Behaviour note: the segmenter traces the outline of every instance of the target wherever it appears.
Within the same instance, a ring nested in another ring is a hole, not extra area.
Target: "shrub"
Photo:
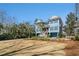
[[[38,40],[39,37],[35,36],[36,37],[29,38],[32,40]]]
[[[0,35],[0,40],[4,40],[11,39],[13,38],[11,34],[7,33],[3,33],[5,34]]]
[[[76,35],[75,38],[75,40],[79,41],[79,35]]]
[[[49,41],[51,39],[47,38],[41,38],[41,40],[45,41]]]
[[[62,38],[63,36],[62,32],[61,34],[60,32],[58,35],[59,38]]]
[[[45,41],[49,41],[51,39],[44,37],[33,37],[29,39],[34,40],[40,40]]]

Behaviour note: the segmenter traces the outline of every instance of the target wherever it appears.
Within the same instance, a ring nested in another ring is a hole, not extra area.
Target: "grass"
[[[37,39],[39,40],[35,40],[35,38],[32,40],[33,39],[29,40],[27,38],[25,39],[21,39],[15,40],[17,39],[13,40],[10,40],[0,41],[0,54],[1,56],[5,56],[10,55],[10,56],[17,55],[23,55],[21,56],[27,55],[25,56],[29,55],[34,56],[35,55],[39,56],[40,55],[62,55],[75,56],[79,56],[79,41],[66,40],[52,41],[46,40],[48,41]]]

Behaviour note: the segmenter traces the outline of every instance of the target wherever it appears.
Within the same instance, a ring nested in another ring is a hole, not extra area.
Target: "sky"
[[[72,3],[15,3],[17,4],[13,3],[3,3],[5,4],[1,3],[3,4],[0,3],[0,8],[1,10],[5,10],[7,12],[8,16],[11,16],[16,18],[17,23],[24,22],[30,22],[28,23],[33,24],[36,18],[41,19],[44,21],[48,21],[48,19],[52,16],[60,16],[64,24],[65,24],[66,18],[68,13],[69,15],[70,12],[74,12],[74,4]]]

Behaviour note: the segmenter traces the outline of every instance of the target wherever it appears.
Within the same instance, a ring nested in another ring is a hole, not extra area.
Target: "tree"
[[[26,29],[27,29],[27,33],[29,38],[33,36],[34,36],[35,32],[34,27],[28,23],[25,23]]]
[[[13,24],[8,28],[10,29],[9,33],[12,37],[13,38],[17,38],[18,32],[18,25],[17,24]]]
[[[35,32],[33,27],[28,23],[21,23],[18,25],[19,29],[19,33],[20,37],[24,38],[28,38],[27,37],[29,38],[32,37]]]
[[[0,10],[0,38],[1,40],[10,39],[23,38],[31,37],[34,36],[35,32],[34,27],[28,23],[24,23],[16,24],[16,20],[15,22],[16,18],[15,17],[7,16],[6,12],[4,10]]]
[[[74,35],[74,27],[76,19],[75,14],[71,12],[68,14],[66,20],[67,18],[65,30],[68,36],[70,36]]]
[[[0,23],[0,34],[2,33],[1,30],[3,29],[3,25],[4,24]]]
[[[37,17],[35,21],[36,25],[39,25],[37,26],[41,29],[40,30],[44,31],[45,25],[45,24],[41,19],[37,19]],[[37,24],[37,21],[41,21],[39,22]]]
[[[18,26],[19,30],[18,35],[19,33],[20,38],[28,37],[28,33],[27,28],[28,28],[25,23],[20,23]]]

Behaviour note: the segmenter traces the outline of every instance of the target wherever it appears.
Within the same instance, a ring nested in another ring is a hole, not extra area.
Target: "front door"
[[[57,32],[52,32],[51,34],[50,32],[50,37],[57,37]]]

